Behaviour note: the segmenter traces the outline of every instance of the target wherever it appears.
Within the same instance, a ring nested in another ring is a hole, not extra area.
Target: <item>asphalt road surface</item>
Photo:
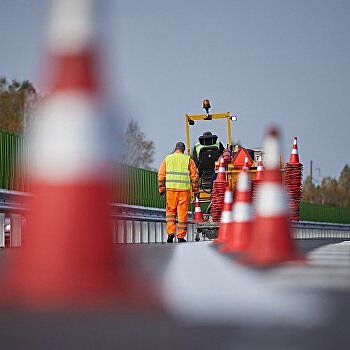
[[[230,255],[219,253],[212,242],[197,242],[181,244],[145,244],[123,245],[121,249],[125,256],[125,267],[136,279],[141,276],[151,287],[153,300],[130,304],[121,299],[116,305],[107,309],[98,308],[74,310],[25,310],[19,307],[4,305],[0,308],[0,349],[202,349],[279,349],[316,349],[350,349],[350,242],[339,240],[298,240],[297,244],[300,252],[307,257],[307,264],[290,264],[262,270],[243,267]],[[7,262],[11,255],[20,253],[20,249],[1,249],[0,254],[0,273],[4,271]]]

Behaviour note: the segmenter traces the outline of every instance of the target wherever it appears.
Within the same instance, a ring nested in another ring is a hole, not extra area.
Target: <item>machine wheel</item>
[[[200,237],[198,232],[195,236],[195,241],[198,241],[196,242],[200,241]]]
[[[212,185],[211,180],[212,172],[210,171],[204,171],[201,175],[199,181],[199,186],[205,193],[210,194],[212,191]]]
[[[209,239],[213,239],[217,238],[218,231],[217,228],[205,228],[207,229],[202,229],[202,235],[207,237]]]

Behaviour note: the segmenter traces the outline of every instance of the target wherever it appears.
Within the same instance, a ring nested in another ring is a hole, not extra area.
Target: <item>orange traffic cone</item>
[[[257,171],[256,174],[255,181],[261,181],[262,179],[264,169],[263,165],[262,156],[259,156],[258,161]]]
[[[220,224],[217,237],[214,241],[214,243],[223,243],[226,241],[228,234],[230,224],[232,220],[232,212],[233,196],[232,192],[228,186],[225,191],[224,198],[224,205],[223,210],[221,216]]]
[[[257,266],[269,266],[298,258],[291,236],[291,232],[289,224],[288,207],[286,196],[281,183],[280,158],[279,135],[278,131],[273,128],[268,132],[264,142],[265,162],[264,179],[257,189],[256,212],[256,218],[253,224],[251,237],[245,258],[242,258],[244,262]]]
[[[52,93],[39,108],[37,121],[30,139],[30,145],[34,151],[30,166],[31,188],[34,195],[27,229],[26,245],[9,267],[6,280],[10,301],[30,307],[59,307],[65,305],[90,305],[111,302],[120,293],[125,281],[122,276],[119,251],[112,244],[107,204],[111,199],[108,177],[112,168],[110,151],[113,146],[107,141],[111,140],[107,125],[98,109],[99,90],[97,79],[100,73],[96,70],[95,53],[90,43],[91,27],[88,17],[91,11],[87,2],[55,1],[49,41],[50,57],[49,74]]]
[[[225,162],[224,157],[220,157],[219,162],[219,167],[216,179],[215,181],[220,182],[224,182],[226,181],[226,177]]]
[[[193,220],[193,222],[198,223],[202,222],[204,221],[204,217],[202,211],[201,212],[201,207],[199,202],[198,197],[196,197],[195,202],[195,210]]]
[[[249,176],[249,171],[247,168],[243,168],[240,172],[238,178],[235,199],[232,211],[232,221],[230,225],[228,234],[224,245],[220,249],[225,252],[239,252],[243,251],[247,248],[249,240],[253,218],[251,186],[251,182]]]
[[[299,164],[298,146],[297,145],[297,137],[294,137],[292,149],[291,156],[290,154],[289,164]]]

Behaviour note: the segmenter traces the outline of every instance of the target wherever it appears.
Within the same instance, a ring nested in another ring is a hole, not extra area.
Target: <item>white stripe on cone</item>
[[[111,143],[111,136],[103,120],[98,114],[96,106],[87,94],[78,92],[56,92],[40,108],[36,124],[33,130],[30,144],[33,156],[30,168],[34,177],[57,183],[69,181],[81,180],[94,174],[105,174],[113,159]]]
[[[224,194],[224,203],[232,203],[233,201],[233,195],[231,190],[226,190]]]
[[[235,203],[233,207],[233,218],[232,218],[234,222],[241,222],[252,221],[253,217],[252,205],[250,203],[238,202],[239,203]]]
[[[251,202],[237,201],[237,199],[233,205],[233,222],[239,222],[252,221],[253,217],[253,212]],[[249,173],[242,169],[243,170],[239,173],[237,185],[237,192],[244,193],[250,192],[251,188],[251,184],[249,176]]]
[[[279,146],[279,142],[275,136],[268,134],[265,138],[264,145],[264,149],[269,151],[265,151],[264,162],[266,168],[272,169],[279,168],[280,166],[280,156],[279,152],[280,148]]]
[[[238,178],[237,187],[237,191],[242,192],[246,192],[250,191],[251,187],[249,175],[249,173],[245,171],[241,171],[239,174]]]
[[[227,208],[227,206],[232,207],[233,199],[233,195],[231,191],[232,190],[226,190],[224,196],[224,209],[225,209],[225,205]],[[232,210],[227,210],[223,210],[222,213],[220,223],[230,223],[232,220]]]
[[[221,217],[220,224],[226,224],[231,222],[232,220],[232,211],[223,211]]]
[[[79,52],[90,45],[94,31],[92,17],[94,11],[93,0],[60,0],[58,1],[53,1],[51,11],[52,13],[49,25],[48,46],[54,52],[72,53]]]
[[[286,194],[281,185],[274,183],[268,182],[260,185],[257,190],[256,209],[257,215],[266,217],[273,216],[283,216],[288,215],[288,203]]]
[[[233,196],[232,192],[229,187],[227,187],[224,194],[224,206],[222,211],[220,220],[220,224],[217,237],[214,241],[216,243],[225,243],[230,232],[229,233],[230,224],[232,221],[232,210]]]

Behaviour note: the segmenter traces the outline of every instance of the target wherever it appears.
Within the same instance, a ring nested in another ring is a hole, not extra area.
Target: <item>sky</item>
[[[153,166],[157,169],[163,157],[172,151],[177,141],[185,141],[184,115],[203,113],[202,99],[210,98],[213,113],[229,112],[239,118],[232,125],[232,139],[248,148],[261,147],[266,129],[275,124],[281,131],[282,153],[288,160],[294,135],[298,137],[299,157],[304,166],[304,178],[310,174],[310,161],[313,161],[313,175],[316,182],[327,176],[338,177],[345,164],[350,164],[349,150],[350,110],[350,2],[345,0],[179,0],[175,1],[159,0],[103,0],[98,2],[97,21],[101,39],[105,73],[111,99],[117,112],[120,129],[124,130],[129,120],[134,119],[149,140],[154,141],[156,151]],[[28,79],[38,85],[47,26],[48,0],[0,0],[0,75],[21,80]],[[205,130],[215,132],[224,145],[227,141],[225,121],[200,122],[191,128],[192,145]]]

